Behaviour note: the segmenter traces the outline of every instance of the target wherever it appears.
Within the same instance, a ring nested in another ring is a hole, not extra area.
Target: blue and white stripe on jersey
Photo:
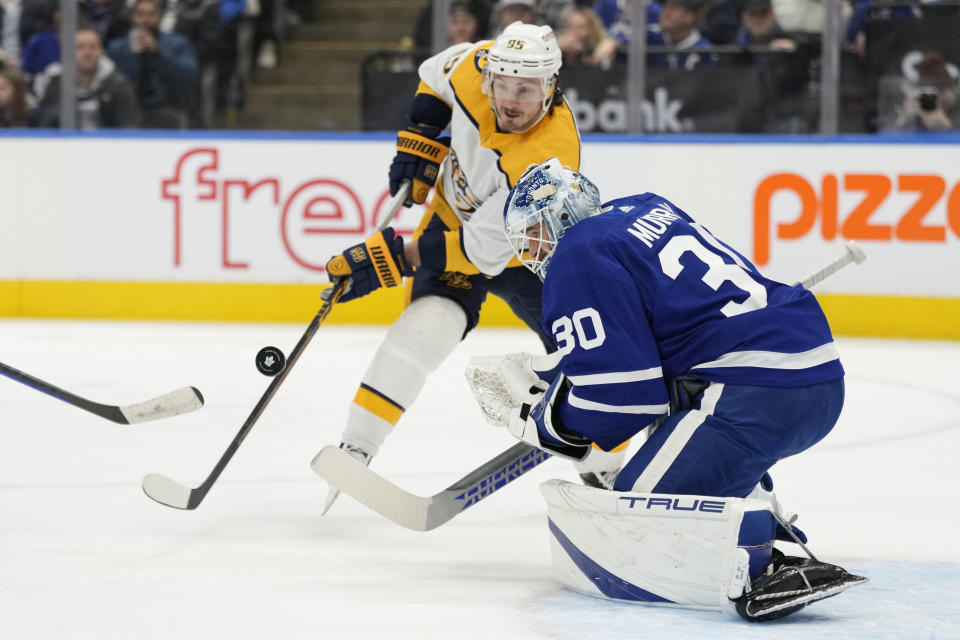
[[[571,390],[568,395],[567,400],[570,406],[581,409],[595,411],[610,413],[635,414],[651,414],[656,415],[660,413],[664,413],[668,408],[668,404],[648,405],[618,405],[601,403],[580,398],[575,390]]]
[[[663,380],[662,368],[658,366],[639,370],[579,375],[569,375],[568,379],[574,387],[568,392],[567,401],[570,406],[584,410],[605,413],[643,415],[657,415],[666,411],[668,407],[667,403],[647,404],[616,404],[623,396],[624,385],[631,383]]]
[[[771,351],[737,351],[729,352],[712,361],[695,365],[692,370],[698,372],[728,368],[742,368],[746,367],[755,368],[789,370],[809,369],[822,365],[831,363],[839,359],[839,355],[833,341],[803,352],[797,353],[783,353]]]
[[[616,200],[604,206],[604,213],[578,223],[564,236],[554,255],[544,283],[543,327],[553,335],[563,356],[561,369],[573,385],[554,412],[566,426],[608,449],[617,446],[668,411],[668,386],[679,375],[692,375],[713,382],[774,387],[803,387],[841,378],[843,373],[826,319],[811,292],[765,278],[747,258],[713,236],[678,207],[661,196],[649,193]]]
[[[591,433],[590,439],[605,448],[610,449],[622,443],[639,430],[668,411],[669,405],[661,366],[637,370],[567,376],[572,385],[560,407],[559,415],[564,424],[584,435],[587,428]],[[598,437],[600,433],[608,434],[606,438]]]
[[[635,382],[662,378],[663,374],[661,367],[658,366],[645,369],[626,371],[569,376],[570,381],[575,385],[582,386],[591,385]]]

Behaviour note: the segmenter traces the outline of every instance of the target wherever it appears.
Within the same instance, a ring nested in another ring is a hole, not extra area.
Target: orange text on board
[[[754,193],[754,261],[758,266],[769,263],[772,239],[796,239],[811,233],[819,217],[822,237],[828,241],[838,236],[851,240],[930,242],[946,242],[947,227],[960,239],[960,180],[951,187],[942,176],[927,174],[899,174],[895,176],[864,173],[825,174],[820,181],[819,189],[806,178],[796,173],[778,173],[766,177],[758,185]],[[912,204],[897,212],[897,224],[882,224],[871,222],[871,217],[887,201],[894,189],[898,192],[917,194]],[[771,205],[774,196],[781,191],[792,192],[800,199],[800,212],[792,222],[777,223],[773,228]],[[865,195],[850,211],[839,211],[839,192],[841,188],[847,192],[861,192]],[[934,207],[943,201],[946,196],[946,224],[925,224],[925,219]]]

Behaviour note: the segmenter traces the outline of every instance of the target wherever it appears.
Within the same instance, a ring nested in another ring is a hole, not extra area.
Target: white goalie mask
[[[510,192],[504,210],[504,226],[507,239],[523,264],[543,280],[548,266],[559,242],[571,227],[582,220],[600,213],[601,203],[599,191],[593,183],[579,173],[562,166],[558,158],[554,157],[527,170]]]
[[[496,114],[497,108],[494,102],[494,83],[497,77],[518,78],[530,78],[538,80],[539,93],[527,97],[511,96],[515,99],[522,101],[536,101],[541,103],[541,112],[539,117],[530,127],[534,126],[548,110],[554,99],[554,82],[562,63],[562,56],[554,31],[548,26],[538,26],[517,21],[506,27],[491,46],[486,57],[486,64],[483,71],[482,92],[490,97],[491,106]]]

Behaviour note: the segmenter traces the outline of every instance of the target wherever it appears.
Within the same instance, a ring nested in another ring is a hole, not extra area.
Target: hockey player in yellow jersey
[[[404,243],[389,227],[331,259],[326,268],[331,279],[349,278],[341,303],[385,286],[397,286],[405,275],[409,305],[389,330],[368,369],[350,407],[340,447],[367,465],[399,419],[414,401],[429,376],[478,322],[480,307],[488,292],[500,297],[538,335],[548,353],[556,350],[552,337],[540,327],[542,282],[519,263],[503,231],[502,215],[507,196],[527,167],[554,156],[573,171],[580,168],[580,141],[574,118],[556,83],[562,56],[550,27],[516,23],[508,26],[495,41],[458,44],[426,60],[418,69],[421,80],[407,116],[408,126],[398,133],[397,152],[389,171],[391,195],[396,194],[405,179],[413,183],[406,205],[422,204],[434,183],[437,190],[411,242]],[[586,482],[610,487],[621,460],[620,454],[590,456],[592,467],[578,469]],[[331,487],[324,512],[331,506],[338,493]]]

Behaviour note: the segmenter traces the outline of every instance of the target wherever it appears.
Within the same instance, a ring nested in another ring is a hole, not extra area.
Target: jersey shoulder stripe
[[[491,109],[489,99],[482,91],[482,76],[483,68],[486,64],[486,55],[494,41],[485,41],[475,45],[472,49],[464,54],[450,74],[448,82],[457,103],[466,115],[480,131],[491,126],[495,129],[495,118]]]
[[[707,369],[741,367],[796,370],[812,368],[820,365],[839,360],[839,354],[833,342],[829,342],[804,352],[798,353],[785,353],[769,351],[731,351],[712,361],[695,365],[692,369]]]
[[[448,83],[449,76],[457,69],[464,65],[466,61],[470,59],[470,51],[477,46],[472,43],[454,45],[424,61],[419,67],[418,72],[422,84],[430,89],[430,93],[437,96],[449,106],[456,100],[451,88]]]
[[[663,377],[662,367],[653,367],[647,369],[628,371],[579,375],[570,375],[566,377],[576,386],[582,386],[608,384],[615,384],[644,381],[657,379]]]
[[[418,94],[424,94],[432,96],[438,99],[449,107],[451,106],[445,97],[441,95],[434,91],[432,87],[422,80],[421,80],[415,93]]]
[[[567,397],[567,403],[572,407],[579,409],[608,413],[634,414],[647,415],[659,415],[665,413],[669,409],[669,404],[645,405],[614,405],[592,401],[581,398],[576,395],[574,390],[571,390]]]

